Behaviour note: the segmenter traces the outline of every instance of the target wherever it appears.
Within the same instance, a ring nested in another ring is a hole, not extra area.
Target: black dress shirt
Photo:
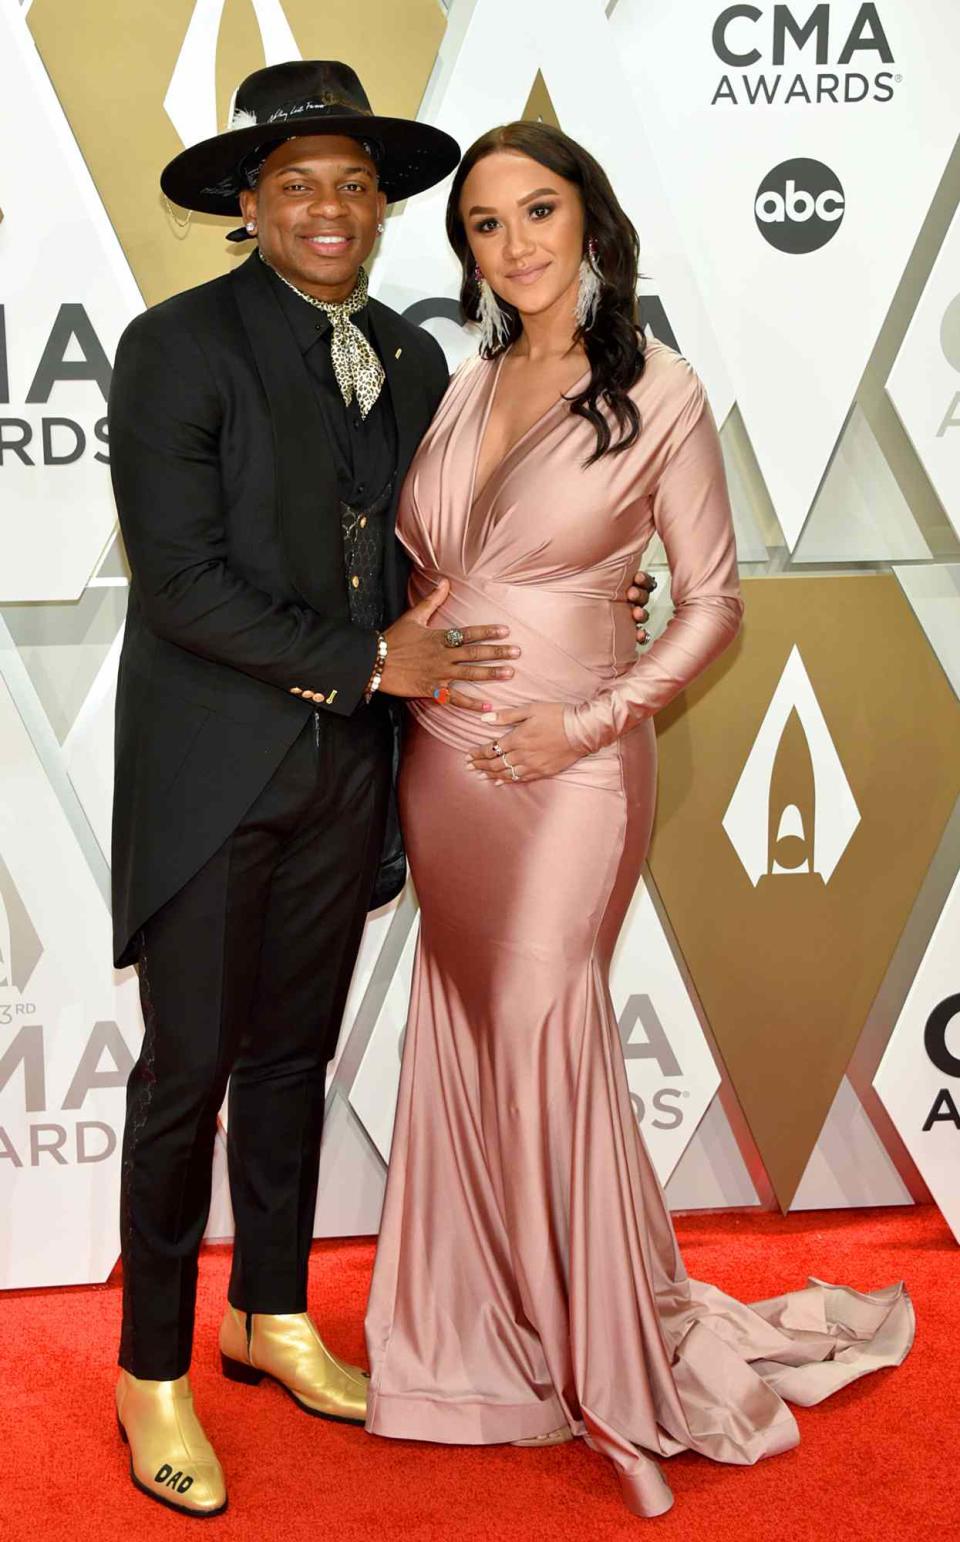
[[[364,419],[356,399],[345,405],[334,371],[330,343],[332,324],[326,314],[304,300],[267,266],[268,274],[304,359],[329,438],[337,474],[350,615],[357,626],[380,627],[384,611],[383,562],[386,516],[396,475],[397,447],[396,423],[386,378],[377,401]],[[371,330],[367,306],[350,318],[376,350],[376,343]]]

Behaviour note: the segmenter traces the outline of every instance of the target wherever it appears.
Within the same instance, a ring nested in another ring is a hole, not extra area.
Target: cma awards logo
[[[949,303],[943,317],[940,330],[940,344],[947,363],[955,370],[960,372],[960,293]],[[936,432],[936,438],[942,438],[950,428],[960,428],[960,389],[953,394]]]
[[[860,821],[860,813],[798,649],[792,649],[721,824],[754,887],[788,879],[793,884],[821,887],[829,883]]]
[[[952,1026],[960,1031],[960,994],[954,994],[941,1001],[928,1016],[924,1031],[924,1047],[931,1064],[945,1076],[960,1079],[960,1055],[953,1052],[948,1042],[948,1031]],[[922,1126],[923,1133],[928,1133],[937,1123],[950,1123],[960,1132],[960,1110],[956,1099],[949,1088],[940,1088]]]
[[[102,1089],[124,1087],[134,1061],[115,1021],[97,1021],[86,1035],[78,1034],[67,1066],[49,1067],[45,1027],[36,1001],[27,992],[42,949],[5,868],[0,862],[0,1172],[18,1169],[101,1163],[112,1156],[118,1145],[118,1130],[102,1120],[78,1118],[90,1094]],[[23,967],[17,962],[21,949],[27,960]],[[53,1081],[63,1084],[54,1094]]]
[[[62,383],[95,385],[105,407],[111,378],[111,365],[83,304],[63,302],[57,311],[49,330],[31,354],[31,344],[37,341],[35,326],[31,323],[22,337],[14,337],[17,313],[11,319],[9,347],[6,307],[0,303],[0,469],[15,462],[27,467],[54,467],[70,465],[87,456],[107,464],[107,415],[88,411],[74,416],[53,415],[46,410],[56,386]],[[16,415],[4,415],[3,408],[11,403],[11,394],[24,404]],[[11,366],[11,353],[21,368]]]
[[[876,3],[862,3],[849,27],[839,18],[840,6],[821,3],[808,8],[779,3],[765,8],[750,4],[727,5],[716,18],[712,31],[712,50],[725,69],[714,89],[710,105],[726,104],[732,106],[851,104],[868,100],[880,103],[890,101],[901,78],[887,67],[895,63]]]
[[[837,175],[821,162],[807,158],[797,158],[778,164],[762,181],[755,197],[754,210],[757,226],[766,241],[780,251],[792,254],[808,254],[824,246],[837,232],[845,211],[845,196]]]

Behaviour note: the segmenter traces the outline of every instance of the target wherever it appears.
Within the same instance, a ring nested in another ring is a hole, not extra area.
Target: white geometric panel
[[[861,408],[855,404],[794,553],[794,563],[816,563],[928,561],[933,557],[906,499]]]
[[[611,996],[620,1027],[631,1099],[646,1145],[661,1184],[667,1184],[721,1083],[719,1073],[645,881],[639,882],[614,954],[610,977]]]
[[[958,208],[914,313],[888,381],[887,390],[956,532],[960,535],[960,212]]]
[[[4,283],[0,332],[0,471],[3,481],[4,516],[0,534],[0,601],[76,599],[99,559],[115,526],[106,447],[106,398],[115,343],[128,320],[142,309],[142,301],[17,5],[0,0],[0,136],[6,145],[29,145],[29,152],[5,157],[0,252]]]
[[[831,0],[831,4],[724,6],[717,0],[619,0],[608,23],[633,86],[649,140],[672,196],[756,455],[791,550],[801,530],[957,134],[955,61],[960,53],[960,7],[942,0],[863,5],[860,0]]]
[[[204,1240],[224,1241],[233,1237],[235,1229],[229,1186],[226,1133],[223,1127],[218,1127],[215,1141],[212,1170],[211,1200]]]
[[[738,1208],[760,1205],[760,1199],[735,1137],[722,1102],[722,1094],[718,1093],[713,1099],[665,1188],[668,1207],[673,1211]]]
[[[420,116],[453,135],[464,149],[491,126],[517,118],[525,106],[537,75],[541,74],[562,127],[599,159],[641,239],[641,270],[649,281],[640,286],[658,295],[681,348],[703,377],[717,421],[723,423],[733,400],[728,373],[698,281],[701,256],[682,239],[657,159],[648,146],[643,108],[634,99],[616,41],[599,3],[555,4],[553,0],[479,0],[470,8],[456,7],[441,49],[439,65]],[[448,180],[406,204],[402,217],[388,220],[373,279],[377,296],[400,311],[426,297],[453,300],[459,293],[459,268],[443,236]]]
[[[389,1161],[400,1072],[404,1033],[407,1020],[414,961],[419,936],[420,924],[418,911],[411,927],[360,1064],[349,1091],[349,1102],[384,1161]]]
[[[738,562],[768,564],[771,550],[784,546],[783,533],[776,521],[763,488],[756,486],[759,480],[738,408],[734,406],[719,433],[733,522]]]
[[[897,566],[893,570],[921,625],[927,638],[956,693],[960,698],[960,564],[933,563],[922,565]]]
[[[791,1211],[866,1206],[911,1205],[913,1200],[848,1078],[844,1077],[790,1206]]]
[[[185,147],[216,135],[222,126],[216,122],[216,80],[217,46],[225,0],[195,0],[194,7],[163,103],[164,109]],[[271,65],[302,57],[280,0],[251,0],[263,44],[265,65]]]
[[[340,1034],[335,1054],[328,1067],[327,1082],[328,1089],[334,1078],[341,1058],[350,1039],[358,1012],[370,985],[384,944],[394,921],[399,902],[395,901],[369,914],[364,930],[345,1006]]]
[[[764,874],[807,871],[806,867],[782,870],[771,858],[768,814],[770,785],[779,747],[790,718],[795,712],[805,736],[811,761],[815,792],[815,822],[813,834],[813,869],[828,883],[860,820],[860,813],[797,646],[793,646],[721,823],[754,886]],[[784,810],[782,826],[774,835],[774,845],[782,836],[809,837],[802,827],[799,810],[793,803]]]
[[[874,1079],[874,1085],[908,1151],[957,1238],[960,1242],[960,879],[958,875],[941,914]]]
[[[131,970],[116,975],[111,967],[111,931],[108,911],[4,682],[0,684],[0,951],[0,1197],[4,1242],[0,1255],[0,1289],[103,1281],[118,1255],[118,1197],[125,1082],[141,1037],[137,984]]]
[[[326,1116],[321,1151],[317,1201],[313,1235],[319,1237],[374,1235],[378,1232],[386,1180],[385,1166],[348,1101],[339,1092],[331,1099]]]

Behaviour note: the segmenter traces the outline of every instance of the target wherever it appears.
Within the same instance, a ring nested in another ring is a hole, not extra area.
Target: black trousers
[[[187,1372],[191,1357],[198,1253],[209,1210],[215,1127],[229,1077],[228,1166],[236,1230],[229,1299],[240,1310],[270,1313],[303,1312],[316,1197],[327,1065],[334,1052],[380,852],[389,787],[391,738],[382,703],[346,718],[315,714],[225,845],[146,923],[139,940],[139,977],[146,1036],[129,1082],[122,1163],[121,1232],[124,1289],[120,1365],[141,1379],[173,1379]]]

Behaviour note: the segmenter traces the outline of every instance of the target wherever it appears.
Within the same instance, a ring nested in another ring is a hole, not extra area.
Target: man
[[[430,336],[368,297],[363,265],[377,238],[386,204],[430,186],[453,170],[459,153],[451,138],[425,125],[375,116],[353,70],[316,60],[261,69],[239,87],[229,131],[183,152],[163,173],[163,191],[186,208],[244,216],[234,238],[255,237],[259,247],[238,271],[167,301],[132,322],[118,348],[109,413],[115,495],[133,579],[118,683],[113,867],[116,964],[137,963],[146,1030],[130,1082],[122,1164],[121,1228],[124,1298],[117,1405],[135,1484],[151,1497],[190,1515],[215,1515],[227,1504],[223,1473],[193,1407],[189,1381],[198,1252],[206,1221],[217,1113],[230,1076],[228,1160],[236,1233],[229,1299],[219,1338],[225,1373],[244,1383],[273,1377],[308,1414],[363,1424],[367,1380],[327,1349],[305,1309],[326,1079],[367,910],[399,893],[406,871],[390,795],[397,735],[388,699],[433,695],[482,711],[479,682],[512,674],[506,628],[488,626],[443,633],[428,624],[445,591],[405,614],[405,567],[392,525],[398,487],[448,381],[442,352]]]

